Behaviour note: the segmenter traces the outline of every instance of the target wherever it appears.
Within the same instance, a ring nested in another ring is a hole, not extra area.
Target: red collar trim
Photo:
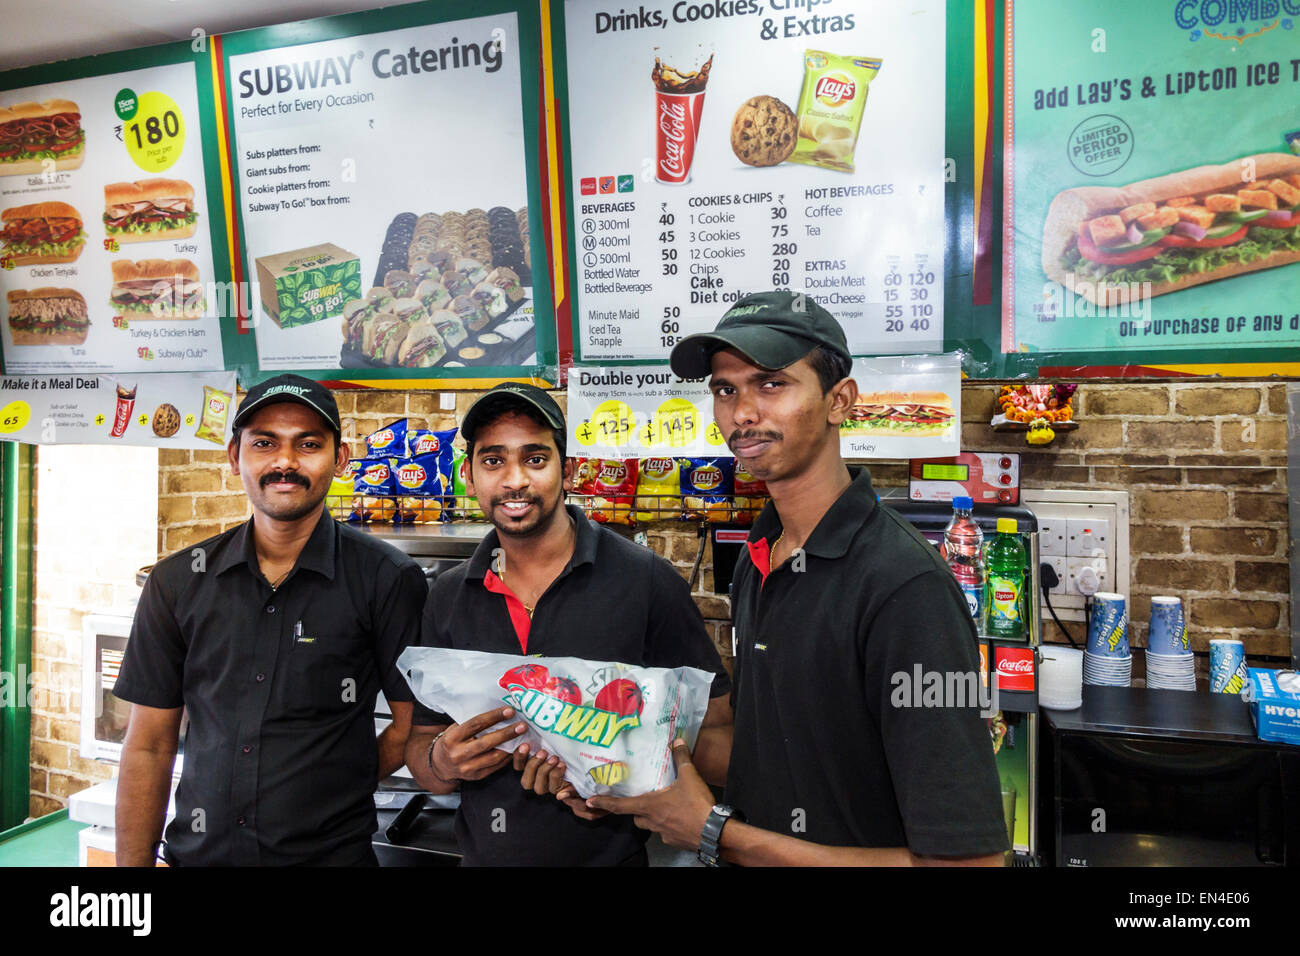
[[[526,608],[520,600],[494,572],[490,569],[484,572],[483,584],[486,589],[494,593],[501,594],[505,599],[507,609],[523,654],[527,654],[527,646],[531,625],[531,619]]]
[[[770,544],[766,538],[760,538],[756,541],[745,541],[752,562],[761,575],[764,582],[770,573]]]

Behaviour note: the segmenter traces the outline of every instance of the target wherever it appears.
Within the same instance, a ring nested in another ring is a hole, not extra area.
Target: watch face
[[[733,813],[732,808],[724,805],[714,805],[712,809],[714,813],[724,817],[731,817]]]

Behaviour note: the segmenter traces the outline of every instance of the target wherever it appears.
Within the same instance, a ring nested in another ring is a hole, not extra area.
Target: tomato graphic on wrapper
[[[570,704],[578,705],[582,704],[582,695],[579,685],[572,678],[555,676],[549,678],[542,689],[545,694]]]
[[[513,686],[519,686],[529,689],[544,690],[550,677],[548,669],[542,665],[532,664],[523,664],[510,669],[501,678],[498,685],[507,690]]]
[[[625,678],[618,678],[605,685],[595,698],[594,704],[596,708],[625,716],[635,714],[639,715],[644,705],[643,693],[639,685],[633,681]]]

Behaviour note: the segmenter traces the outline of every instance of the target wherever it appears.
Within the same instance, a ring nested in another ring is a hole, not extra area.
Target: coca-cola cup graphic
[[[677,185],[689,181],[702,112],[705,90],[712,61],[711,55],[699,71],[691,73],[681,73],[656,58],[652,76],[656,91],[656,180],[661,183]]]

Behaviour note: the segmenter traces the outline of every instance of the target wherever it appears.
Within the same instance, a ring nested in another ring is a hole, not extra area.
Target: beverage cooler
[[[1038,866],[1037,814],[1038,738],[1040,731],[1037,697],[1038,647],[1041,641],[1041,602],[1038,521],[1033,512],[1023,506],[976,504],[972,512],[988,543],[993,539],[999,517],[1015,519],[1027,559],[1020,612],[1026,624],[1024,639],[1013,641],[981,633],[979,643],[981,678],[992,693],[990,677],[997,674],[997,696],[990,728],[1003,794],[1003,803],[1014,850],[1013,866]],[[944,530],[953,515],[952,503],[909,500],[906,489],[886,489],[879,500],[913,525],[936,549],[943,543]]]

